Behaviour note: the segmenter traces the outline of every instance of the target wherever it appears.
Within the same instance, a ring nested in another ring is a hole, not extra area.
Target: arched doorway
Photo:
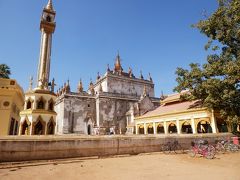
[[[25,119],[22,125],[21,131],[21,135],[30,135],[30,126],[27,122]]]
[[[149,125],[147,130],[148,132],[148,134],[154,134],[154,130],[152,125]]]
[[[34,130],[34,134],[37,135],[43,135],[44,134],[43,123],[42,125],[41,121],[38,121],[35,126]]]
[[[91,125],[89,124],[88,123],[87,130],[88,135],[91,135]]]
[[[54,128],[55,130],[55,124],[52,119],[51,119],[48,124],[47,129],[47,134],[50,135],[54,135],[55,131]]]
[[[228,130],[227,123],[222,119],[217,118],[217,120],[216,118],[218,131],[219,132],[221,133],[228,132]]]
[[[161,124],[160,123],[157,127],[157,134],[161,134],[165,133],[164,128],[165,127]]]
[[[91,119],[92,118],[88,118],[86,122],[86,131],[85,131],[87,135],[91,135],[93,131],[93,123]]]
[[[174,123],[170,123],[168,129],[168,133],[172,134],[173,133],[177,133],[177,127]]]
[[[138,131],[139,133],[140,134],[144,134],[144,126],[142,125],[140,126],[139,127]]]
[[[185,121],[182,125],[181,132],[185,134],[189,134],[193,133],[192,130],[191,124],[189,122]]]
[[[212,128],[209,122],[204,120],[200,121],[197,125],[197,132],[200,133],[212,133]]]

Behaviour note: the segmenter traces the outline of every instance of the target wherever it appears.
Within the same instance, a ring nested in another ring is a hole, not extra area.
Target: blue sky
[[[162,91],[166,94],[170,94],[176,84],[175,79],[176,78],[175,71],[177,67],[182,67],[187,68],[189,63],[194,62],[205,63],[207,54],[210,54],[203,49],[208,39],[197,30],[190,26],[196,23],[203,18],[203,12],[206,11],[210,14],[217,9],[217,0],[173,0],[169,1],[165,0],[53,0],[54,6],[57,13],[56,20],[57,25],[56,30],[53,36],[51,70],[51,77],[56,78],[57,88],[70,78],[71,90],[76,91],[77,83],[81,77],[86,91],[91,77],[95,81],[98,71],[101,74],[105,73],[108,63],[112,69],[117,51],[119,51],[122,59],[122,66],[126,72],[130,66],[132,68],[135,76],[139,76],[141,69],[145,78],[147,78],[150,71],[155,84],[155,93],[158,97]],[[36,79],[40,44],[40,33],[39,28],[40,18],[43,7],[47,4],[47,0],[0,0],[0,20],[1,24],[0,33],[0,63],[5,63],[10,66],[12,73],[11,78],[15,78],[26,91],[28,87],[30,74]]]

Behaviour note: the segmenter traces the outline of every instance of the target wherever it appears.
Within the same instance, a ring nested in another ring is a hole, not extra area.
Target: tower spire
[[[120,52],[118,52],[115,63],[115,69],[114,67],[115,72],[121,73],[123,69],[122,69],[120,56],[119,53]]]
[[[49,0],[48,3],[45,8],[49,10],[50,10],[54,11],[53,6],[52,0]]]
[[[53,9],[52,0],[49,0],[47,5],[43,10],[43,11],[40,24],[41,36],[40,52],[38,70],[38,77],[37,88],[40,89],[48,90],[49,79],[50,71],[51,51],[52,41],[52,34],[54,33],[56,24],[55,23],[55,16],[56,14],[54,10]]]

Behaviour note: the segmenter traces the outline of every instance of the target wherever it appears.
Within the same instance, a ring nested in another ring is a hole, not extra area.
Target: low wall
[[[26,136],[0,137],[0,162],[24,161],[33,160],[53,159],[62,158],[84,157],[97,156],[121,155],[126,154],[137,154],[142,153],[157,152],[161,150],[161,145],[162,145],[169,141],[174,141],[176,138],[180,144],[185,148],[183,149],[189,149],[191,141],[198,139],[205,139],[212,143],[217,139],[222,138],[228,138],[232,136],[232,134],[227,133],[225,134],[215,134],[193,135],[148,135],[146,136],[142,135],[124,136],[71,136],[73,135],[65,136],[34,136],[28,137]]]

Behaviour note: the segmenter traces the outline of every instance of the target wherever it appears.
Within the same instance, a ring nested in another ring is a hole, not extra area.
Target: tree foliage
[[[202,106],[205,107],[212,108],[219,111],[222,117],[228,122],[233,125],[240,122],[240,0],[219,0],[219,5],[217,10],[210,16],[196,24],[195,27],[199,29],[201,33],[205,34],[209,39],[209,40],[205,47],[207,49],[211,48],[213,50],[213,54],[209,55],[205,64],[201,65],[194,63],[190,64],[190,69],[177,68],[176,72],[177,76],[176,80],[178,84],[174,90],[180,92],[183,90],[190,90],[189,94],[182,97],[188,100],[193,100],[198,99],[202,102]],[[217,46],[213,44],[219,44]]]
[[[5,78],[9,79],[9,77],[11,74],[11,72],[9,66],[5,64],[0,64],[0,78]]]

